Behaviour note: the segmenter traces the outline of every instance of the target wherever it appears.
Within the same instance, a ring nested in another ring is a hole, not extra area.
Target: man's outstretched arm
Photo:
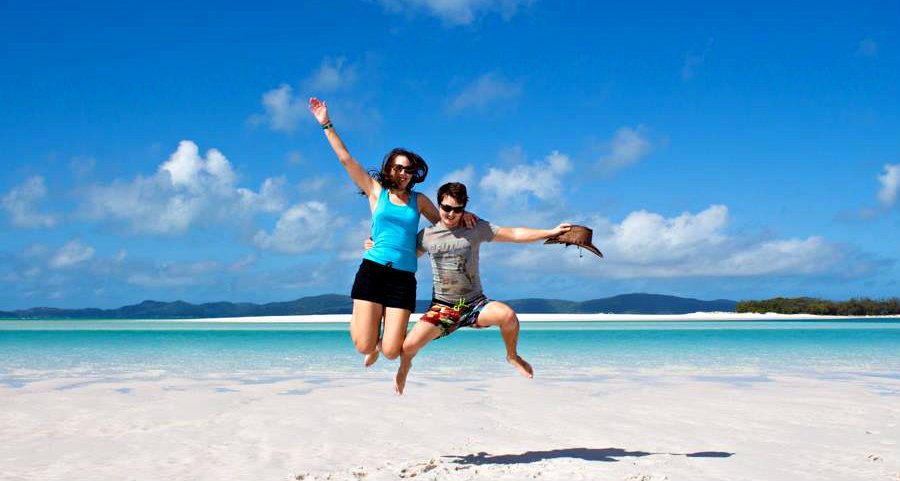
[[[537,229],[522,227],[499,227],[493,239],[496,242],[505,242],[526,243],[546,239],[561,234],[570,230],[572,224],[564,223],[552,229]]]

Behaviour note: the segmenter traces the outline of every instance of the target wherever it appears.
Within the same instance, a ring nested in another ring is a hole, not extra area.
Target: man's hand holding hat
[[[584,248],[589,251],[602,258],[603,253],[592,244],[592,230],[584,226],[567,224],[561,224],[554,230],[560,230],[560,233],[556,234],[545,241],[545,244],[565,244],[566,246],[573,245]]]

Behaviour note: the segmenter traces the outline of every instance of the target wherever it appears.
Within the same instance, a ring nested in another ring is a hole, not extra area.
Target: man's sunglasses
[[[410,166],[406,167],[401,165],[393,165],[392,167],[392,171],[395,172],[405,171],[406,173],[411,175],[416,174],[417,170],[418,169],[414,166]]]
[[[449,213],[453,212],[458,214],[463,212],[465,208],[465,206],[457,206],[455,207],[440,203],[440,207],[444,212]]]

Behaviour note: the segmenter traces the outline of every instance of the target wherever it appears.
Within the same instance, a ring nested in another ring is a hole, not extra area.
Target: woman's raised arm
[[[329,118],[326,103],[314,97],[309,98],[309,109],[324,130],[326,137],[335,153],[355,184],[369,197],[377,197],[381,191],[381,187],[351,155],[349,151],[335,130]]]

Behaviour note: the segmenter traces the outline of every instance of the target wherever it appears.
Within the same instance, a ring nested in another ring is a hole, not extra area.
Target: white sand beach
[[[531,381],[513,375],[485,378],[474,373],[466,379],[414,376],[402,398],[391,393],[390,378],[382,373],[365,373],[342,379],[281,379],[249,383],[227,378],[196,380],[147,376],[115,379],[70,378],[39,381],[18,387],[0,386],[0,478],[7,480],[393,480],[405,478],[432,480],[787,480],[900,480],[900,379],[866,374],[806,378],[743,372],[622,371],[599,376],[544,379],[539,375]]]

